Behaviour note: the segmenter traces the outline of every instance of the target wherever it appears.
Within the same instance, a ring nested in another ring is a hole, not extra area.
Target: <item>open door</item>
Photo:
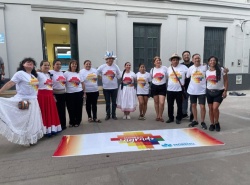
[[[78,61],[79,63],[79,59],[78,44],[78,35],[77,26],[77,22],[73,21],[70,21],[69,25],[70,29],[70,39],[71,55],[71,59],[74,59]]]

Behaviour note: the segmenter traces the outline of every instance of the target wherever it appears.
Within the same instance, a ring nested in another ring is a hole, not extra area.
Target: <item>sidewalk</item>
[[[213,184],[228,185],[249,184],[250,178],[250,133],[250,91],[238,91],[247,95],[245,97],[229,96],[225,99],[220,108],[220,113],[221,132],[216,132],[204,131],[219,140],[225,142],[224,146],[203,147],[136,152],[132,152],[94,155],[60,158],[51,158],[63,135],[84,134],[92,133],[146,130],[182,128],[187,128],[189,123],[188,119],[183,120],[182,124],[178,125],[174,123],[169,124],[155,121],[155,114],[152,97],[149,101],[148,106],[147,119],[143,121],[137,119],[139,115],[138,110],[131,114],[132,120],[122,120],[123,113],[118,109],[117,112],[118,120],[113,120],[105,121],[105,105],[98,105],[98,118],[102,120],[102,123],[88,123],[85,108],[83,111],[83,124],[76,128],[68,128],[60,134],[51,138],[43,138],[36,146],[28,147],[19,146],[11,143],[0,135],[0,184],[17,185],[71,184],[88,185],[154,185],[164,184],[179,185],[186,184],[209,185]],[[167,109],[165,104],[164,119],[167,120]],[[208,109],[207,108],[206,121],[207,125],[209,125]]]

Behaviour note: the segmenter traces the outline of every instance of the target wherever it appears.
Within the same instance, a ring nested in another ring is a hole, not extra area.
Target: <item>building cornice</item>
[[[0,3],[0,9],[5,9],[5,5]]]
[[[176,2],[188,4],[189,3],[195,4],[206,5],[219,6],[226,7],[235,8],[250,9],[250,4],[244,3],[227,2],[218,0],[214,1],[215,0],[204,0],[200,1],[196,0],[167,0],[165,1],[172,2]]]
[[[42,5],[31,5],[31,10],[34,11],[51,12],[69,13],[76,14],[84,14],[84,10],[83,8],[73,7],[58,6]]]
[[[234,21],[234,19],[230,18],[216,17],[205,16],[201,16],[200,19],[200,21],[209,22],[216,22],[229,23],[233,23]]]
[[[128,17],[131,18],[144,18],[159,19],[166,19],[168,18],[168,14],[166,13],[159,13],[145,12],[129,11],[128,13]]]

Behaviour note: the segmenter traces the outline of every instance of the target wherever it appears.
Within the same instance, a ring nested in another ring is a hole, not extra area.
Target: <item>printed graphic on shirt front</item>
[[[47,79],[45,83],[43,84],[45,85],[49,88],[47,89],[52,89],[52,87],[53,83],[51,79]]]
[[[29,83],[34,89],[36,91],[38,91],[38,88],[39,82],[37,78],[32,77]]]
[[[182,75],[177,71],[175,72],[176,74],[175,76],[174,72],[171,73],[169,79],[170,77],[170,80],[174,83],[179,83],[178,78],[177,80],[176,75],[179,79],[180,81],[182,79]]]
[[[164,78],[164,74],[160,73],[156,73],[153,77],[157,82],[159,82]]]
[[[115,73],[111,70],[107,70],[107,71],[104,75],[111,81],[114,79],[115,75]]]
[[[129,87],[133,86],[132,79],[129,77],[125,77],[123,80],[124,87],[125,86],[131,86]]]
[[[216,75],[211,75],[206,78],[207,82],[213,84],[214,86],[217,82]]]
[[[204,76],[202,72],[198,71],[197,71],[193,73],[192,76],[193,81],[198,84],[199,83],[204,79]]]
[[[66,82],[66,80],[64,76],[60,76],[55,80],[57,81],[63,86],[65,86]]]
[[[95,73],[92,73],[88,74],[89,75],[85,78],[90,82],[95,83],[97,82],[97,77]]]
[[[72,77],[69,81],[74,87],[78,87],[80,83],[80,79],[79,79],[76,77]]]
[[[137,80],[137,82],[140,88],[144,88],[146,84],[146,80],[142,77],[139,77]]]

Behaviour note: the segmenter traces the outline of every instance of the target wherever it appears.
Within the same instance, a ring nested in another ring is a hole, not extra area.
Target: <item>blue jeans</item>
[[[103,89],[103,93],[105,98],[106,104],[106,115],[109,116],[111,115],[111,110],[110,103],[112,102],[112,117],[116,117],[116,109],[117,105],[116,102],[118,89]],[[111,102],[110,101],[111,99]]]
[[[188,114],[188,101],[190,97],[188,93],[186,91],[185,94],[186,92],[186,97],[188,98],[184,99],[183,98],[182,107],[182,111],[183,115]],[[190,114],[192,114],[192,106],[190,102]]]

